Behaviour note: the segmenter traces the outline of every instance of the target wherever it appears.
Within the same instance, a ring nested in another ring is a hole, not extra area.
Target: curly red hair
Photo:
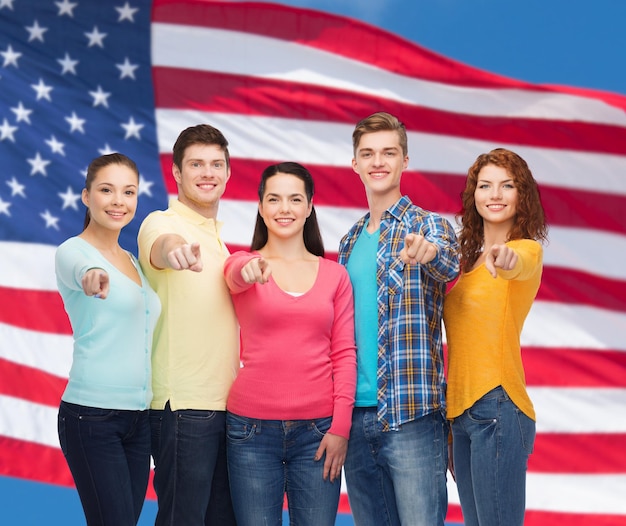
[[[497,148],[487,153],[481,154],[469,169],[464,190],[461,195],[463,209],[456,217],[461,226],[459,241],[461,253],[461,267],[464,272],[470,270],[482,252],[484,239],[483,220],[476,209],[474,196],[477,184],[478,175],[482,168],[488,165],[504,168],[513,179],[518,195],[515,223],[508,234],[508,240],[523,239],[533,239],[541,242],[546,241],[548,228],[538,186],[525,160],[512,151],[502,148]]]

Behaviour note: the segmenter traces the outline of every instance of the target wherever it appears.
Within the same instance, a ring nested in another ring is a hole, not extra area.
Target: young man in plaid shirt
[[[359,122],[353,133],[354,157],[351,164],[365,187],[370,211],[353,226],[340,243],[339,262],[346,265],[353,285],[355,300],[355,328],[358,372],[356,400],[345,468],[348,495],[356,526],[406,525],[419,526],[443,526],[447,508],[446,484],[448,429],[445,417],[445,388],[441,320],[446,283],[455,279],[459,272],[458,245],[453,228],[447,220],[412,203],[400,190],[401,175],[408,165],[407,133],[404,125],[394,116],[381,111]]]

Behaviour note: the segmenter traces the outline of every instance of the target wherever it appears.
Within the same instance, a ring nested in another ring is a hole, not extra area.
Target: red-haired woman
[[[535,439],[535,413],[526,389],[520,346],[521,330],[540,286],[543,250],[540,242],[546,240],[547,228],[537,185],[527,164],[519,155],[502,147],[479,156],[469,170],[464,192],[459,240],[461,249],[461,276],[444,301],[444,315],[449,357],[447,399],[447,415],[451,423],[453,441],[450,467],[455,476],[466,526],[522,526],[524,520],[526,467]]]

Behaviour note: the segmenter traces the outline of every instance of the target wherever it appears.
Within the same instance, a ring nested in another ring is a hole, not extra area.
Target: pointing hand
[[[405,264],[424,264],[430,262],[436,257],[437,253],[436,245],[427,241],[422,235],[416,234],[408,234],[405,238],[404,248],[400,251],[400,257]]]
[[[503,244],[499,245],[495,244],[490,247],[486,255],[485,264],[486,268],[495,279],[497,276],[497,269],[500,268],[503,270],[512,270],[516,265],[518,258],[517,254],[510,248],[506,245]]]
[[[199,243],[193,243],[189,244],[184,244],[177,247],[170,251],[167,255],[167,261],[170,267],[175,270],[183,270],[188,269],[195,272],[201,272],[203,267],[200,252],[200,247]]]
[[[259,257],[250,260],[241,270],[241,275],[244,281],[249,284],[255,283],[266,284],[271,274],[271,269],[269,264],[263,257]]]

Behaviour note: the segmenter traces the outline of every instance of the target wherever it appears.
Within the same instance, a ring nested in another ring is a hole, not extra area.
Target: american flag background
[[[220,208],[224,239],[232,250],[249,246],[256,212],[256,186],[263,167],[286,159],[300,162],[310,169],[318,186],[315,201],[328,255],[334,258],[340,238],[367,207],[361,183],[350,167],[352,129],[358,120],[380,109],[395,114],[406,124],[409,134],[409,168],[403,177],[403,190],[413,201],[454,221],[467,169],[479,154],[502,145],[524,156],[538,180],[551,229],[541,289],[521,336],[527,381],[538,417],[535,450],[530,459],[527,486],[527,525],[626,525],[626,165],[626,96],[567,87],[538,86],[480,71],[431,52],[393,34],[342,16],[270,3],[199,0],[118,0],[110,3],[82,0],[0,0],[0,475],[71,486],[72,480],[58,445],[55,415],[71,363],[72,337],[54,278],[54,252],[57,244],[81,231],[84,211],[80,196],[88,163],[102,153],[121,151],[136,161],[141,173],[138,215],[121,237],[122,245],[135,252],[138,225],[148,212],[167,207],[167,197],[177,192],[171,173],[171,148],[179,132],[190,124],[211,123],[229,139],[233,173]],[[450,480],[449,520],[462,520],[455,487]]]

